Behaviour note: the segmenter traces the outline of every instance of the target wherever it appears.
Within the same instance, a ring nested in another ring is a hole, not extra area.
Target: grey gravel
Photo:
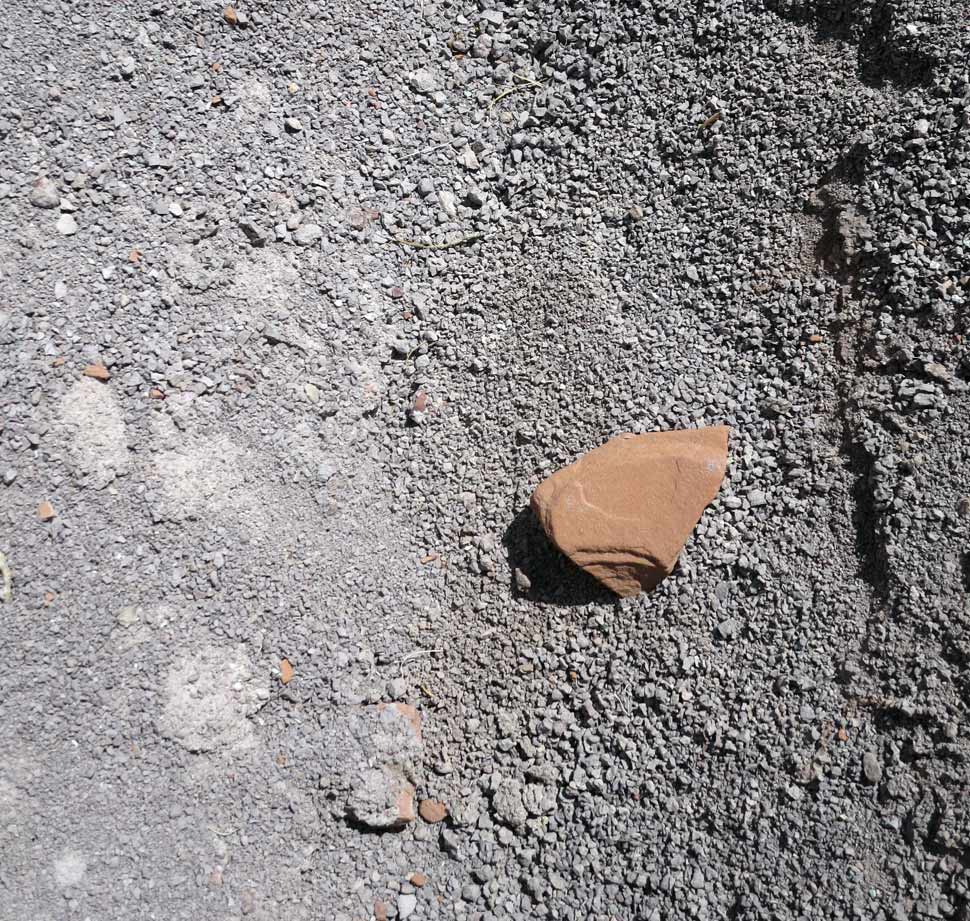
[[[301,246],[308,246],[313,244],[321,238],[323,233],[322,229],[319,225],[312,223],[308,223],[300,225],[294,233],[293,238],[296,243]]]
[[[253,246],[258,247],[265,246],[269,236],[267,231],[257,222],[248,217],[242,219],[239,223],[240,228]]]
[[[50,0],[2,7],[0,395],[0,548],[11,574],[11,602],[4,605],[0,851],[3,918],[372,918],[380,901],[392,916],[428,919],[965,918],[970,897],[967,795],[970,503],[968,52],[965,3],[947,0],[584,3],[360,5],[301,1],[234,5]],[[728,476],[670,577],[651,594],[618,602],[554,551],[527,507],[539,480],[615,434],[714,424],[732,427]],[[393,793],[445,803],[447,819],[395,828]],[[395,703],[414,706],[422,729],[397,721]]]
[[[422,94],[429,95],[435,92],[438,88],[438,82],[434,75],[427,69],[421,68],[410,75],[409,81],[413,89]]]

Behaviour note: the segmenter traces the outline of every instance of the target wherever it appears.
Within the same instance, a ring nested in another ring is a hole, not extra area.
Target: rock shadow
[[[565,606],[578,606],[596,603],[617,604],[617,596],[572,562],[551,543],[531,508],[527,506],[519,511],[505,532],[503,543],[506,550],[513,595],[541,602]],[[518,588],[514,573],[517,567],[529,578],[531,585],[525,592]]]
[[[818,42],[833,41],[855,45],[858,49],[858,72],[860,80],[869,86],[880,87],[888,83],[903,91],[928,84],[937,61],[930,48],[921,47],[919,36],[911,35],[899,28],[902,4],[886,0],[817,0],[813,3],[803,3],[798,0],[769,0],[768,8],[789,21],[814,25]]]

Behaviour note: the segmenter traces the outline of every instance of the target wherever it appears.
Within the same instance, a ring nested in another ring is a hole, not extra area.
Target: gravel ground
[[[0,919],[350,919],[970,918],[970,53],[966,0],[743,0],[399,4],[147,2],[0,0],[0,345],[0,546],[13,581],[0,613]],[[731,425],[728,477],[670,577],[653,594],[619,602],[550,548],[527,505],[540,479],[618,432]],[[399,795],[414,789],[423,815],[400,830]]]

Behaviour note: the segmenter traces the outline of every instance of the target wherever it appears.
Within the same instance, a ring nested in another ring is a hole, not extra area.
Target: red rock
[[[228,24],[235,25],[238,23],[238,17],[235,9],[231,6],[226,6],[223,12],[223,17]]]
[[[375,921],[387,921],[388,915],[388,907],[383,901],[375,901],[374,906],[374,917]]]
[[[532,506],[550,539],[566,556],[620,596],[630,596],[653,588],[671,572],[683,547],[707,505],[715,498],[724,475],[727,457],[728,427],[719,426],[701,429],[618,436],[547,478],[533,494]]]
[[[280,682],[285,685],[289,683],[292,679],[294,677],[295,671],[288,659],[284,658],[280,661]]]
[[[424,821],[430,824],[438,823],[444,820],[448,813],[447,807],[442,803],[438,801],[429,799],[421,800],[419,807],[419,814]]]
[[[428,881],[427,875],[422,872],[416,872],[411,875],[409,880],[411,884],[418,888],[424,887]]]
[[[397,794],[396,802],[398,819],[397,824],[402,825],[416,821],[416,817],[414,805],[414,798],[415,790],[414,786],[405,781],[401,785]]]
[[[110,379],[110,374],[104,366],[99,364],[93,364],[85,367],[83,372],[84,376],[90,377],[102,381],[106,381]]]
[[[38,505],[37,514],[40,519],[45,522],[50,521],[56,517],[56,512],[52,505],[49,501],[45,500]]]

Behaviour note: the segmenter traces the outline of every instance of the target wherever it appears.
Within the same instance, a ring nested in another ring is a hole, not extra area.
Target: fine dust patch
[[[126,605],[120,608],[115,618],[116,625],[111,631],[109,642],[115,653],[122,657],[152,640],[157,631],[180,621],[182,616],[176,609],[164,602],[153,605]]]
[[[171,254],[165,267],[168,280],[165,286],[166,291],[173,292],[173,284],[191,292],[200,293],[222,284],[222,256],[207,247],[197,247],[186,244],[177,247]]]
[[[55,880],[60,887],[65,888],[78,886],[84,878],[87,868],[86,862],[80,854],[72,850],[65,850],[54,862],[53,868]]]
[[[267,669],[259,673],[242,646],[230,647],[208,645],[186,652],[169,670],[164,682],[165,703],[157,722],[158,732],[192,752],[208,752],[229,746],[248,745],[252,740],[252,728],[248,719],[269,699],[269,677]]]
[[[6,826],[16,823],[17,819],[23,817],[25,813],[25,798],[13,783],[0,776],[0,840],[6,837]]]
[[[209,441],[193,440],[175,449],[161,452],[155,457],[154,466],[159,485],[154,514],[158,520],[183,521],[225,511],[233,511],[246,517],[248,513],[259,514],[258,501],[245,487],[242,473],[245,463],[245,453],[228,438],[222,437]]]
[[[237,97],[235,112],[236,119],[241,130],[252,132],[259,130],[259,123],[255,120],[268,113],[272,104],[272,93],[270,87],[254,79],[247,79],[234,86]]]
[[[129,470],[128,446],[125,426],[119,405],[110,387],[89,378],[81,378],[63,397],[60,404],[60,415],[63,422],[72,429],[71,458],[76,471],[92,488],[101,489]]]
[[[290,301],[300,280],[300,273],[294,264],[295,256],[268,251],[249,256],[236,264],[234,280],[229,295],[259,309],[270,308],[276,309]]]

